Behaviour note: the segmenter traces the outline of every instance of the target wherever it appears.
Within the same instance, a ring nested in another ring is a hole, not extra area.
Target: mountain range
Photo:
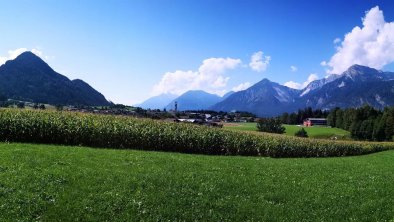
[[[192,110],[205,110],[210,108],[210,107],[223,100],[226,97],[221,97],[215,94],[211,94],[201,90],[190,90],[192,91],[188,91],[176,98],[167,105],[166,108],[168,110],[175,109],[175,102],[177,102],[177,108],[179,111]]]
[[[134,106],[139,107],[146,109],[162,109],[166,108],[172,100],[176,99],[179,96],[170,93],[166,93],[156,96],[152,97],[139,104],[135,104]]]
[[[274,82],[272,82],[267,79],[263,79],[263,80],[255,84],[248,89],[236,92],[231,95],[226,99],[210,107],[210,109],[218,111],[245,111],[264,116],[271,116],[276,115],[287,111],[291,109],[294,102],[294,98],[299,94],[299,90],[292,89]]]
[[[233,111],[247,111],[260,116],[275,116],[285,112],[292,112],[302,108],[309,107],[323,109],[331,109],[337,107],[345,108],[350,107],[358,107],[368,104],[379,109],[394,105],[394,72],[385,72],[361,65],[353,65],[340,75],[331,75],[325,78],[311,82],[304,89],[298,90],[264,79],[245,90],[228,93],[222,97],[199,90],[188,91],[178,97],[171,94],[164,94],[151,98],[138,106],[145,108],[170,110],[175,108],[175,101],[178,105],[178,110],[200,110]],[[24,53],[0,66],[0,94],[4,94],[7,98],[40,103],[71,105],[105,106],[110,104],[104,96],[84,81],[79,79],[71,80],[55,71],[39,57],[29,51]]]
[[[179,111],[192,110],[205,110],[210,108],[217,103],[225,99],[229,96],[235,92],[231,91],[221,97],[215,94],[211,94],[206,92],[202,90],[191,90],[184,93],[179,96],[169,93],[164,93],[150,98],[139,104],[135,104],[134,106],[139,107],[146,109],[158,109],[175,110],[175,102],[177,102],[177,108]]]
[[[79,105],[102,106],[110,104],[103,95],[96,90],[87,83],[79,79],[71,80],[64,76],[56,72],[46,63],[40,58],[31,52],[24,52],[13,60],[7,61],[4,65],[0,66],[0,93],[11,99],[41,103],[68,105]]]
[[[394,73],[390,72],[385,72],[364,66],[357,65],[353,65],[341,75],[337,75],[336,78],[308,92],[304,91],[297,100],[297,103],[315,108],[326,109],[331,109],[337,107],[345,108],[350,107],[359,107],[367,104],[379,109],[382,109],[386,106],[390,106],[394,105]]]
[[[385,72],[368,67],[359,65],[353,65],[343,73],[339,75],[334,74],[322,79],[311,82],[303,89],[299,90],[290,88],[271,81],[267,79],[264,79],[245,90],[230,93],[222,97],[201,91],[189,91],[170,102],[166,107],[168,109],[173,109],[176,100],[178,103],[178,107],[185,107],[178,110],[194,110],[209,109],[219,111],[247,111],[255,114],[259,116],[274,116],[279,115],[284,112],[292,112],[305,107],[311,107],[314,109],[331,109],[337,107],[345,108],[350,107],[359,107],[367,104],[379,109],[394,105],[394,72]]]

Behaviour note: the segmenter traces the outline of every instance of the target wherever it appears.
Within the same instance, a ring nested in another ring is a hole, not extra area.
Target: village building
[[[307,118],[306,120],[305,118],[303,125],[307,127],[310,126],[316,126],[314,125],[321,126],[327,126],[327,119],[325,118]]]

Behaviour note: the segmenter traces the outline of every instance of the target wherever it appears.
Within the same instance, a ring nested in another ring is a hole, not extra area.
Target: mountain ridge
[[[234,94],[221,102],[212,106],[212,109],[218,111],[246,111],[251,112],[259,116],[274,116],[279,115],[284,112],[292,112],[309,106],[315,109],[331,109],[337,107],[347,108],[348,107],[359,107],[363,105],[368,104],[376,108],[381,109],[385,107],[394,105],[394,73],[390,72],[385,72],[368,67],[355,64],[339,75],[332,75],[326,78],[316,80],[307,85],[304,89],[298,90],[288,88],[284,88],[280,84],[264,79],[245,90]],[[265,93],[258,95],[254,95],[258,90]]]
[[[4,64],[0,66],[0,91],[8,98],[43,103],[69,105],[109,105],[110,103],[106,100],[104,96],[84,81],[79,79],[71,80],[55,71],[44,61],[32,52],[26,51],[21,54],[13,60],[9,60]]]
[[[389,72],[385,72],[364,66],[354,65],[340,75],[333,81],[322,86],[320,90],[311,93],[299,101],[307,106],[312,106],[313,108],[330,109],[337,107],[345,108],[350,107],[359,107],[365,104],[371,105],[376,108],[381,109],[389,105],[394,105],[394,75]]]
[[[151,97],[139,104],[135,104],[134,106],[140,107],[146,109],[163,109],[172,101],[177,98],[177,96],[173,94],[168,93],[164,93],[156,96]]]
[[[179,111],[192,110],[204,110],[217,103],[222,100],[222,97],[218,96],[219,95],[209,93],[202,90],[189,90],[173,100],[165,107],[168,110],[174,110],[175,108],[175,102],[177,102],[177,108]]]
[[[278,113],[284,112],[289,109],[288,105],[292,103],[295,96],[299,94],[300,90],[292,89],[286,86],[281,85],[264,78],[264,79],[245,90],[240,91],[232,94],[226,99],[212,106],[211,109],[218,111],[244,111],[251,112],[257,115],[274,115]],[[285,106],[281,106],[282,103]]]

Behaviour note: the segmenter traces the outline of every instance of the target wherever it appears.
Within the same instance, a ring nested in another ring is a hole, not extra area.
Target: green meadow
[[[368,155],[351,157],[317,158],[283,158],[196,155],[175,153],[146,151],[100,149],[81,147],[10,143],[0,143],[0,221],[163,221],[167,220],[176,221],[334,221],[392,221],[394,217],[394,151],[386,151]]]
[[[325,127],[314,126],[310,127],[306,127],[294,125],[285,125],[286,131],[286,135],[294,135],[299,129],[304,128],[307,132],[309,137],[314,138],[331,138],[335,137],[338,139],[350,139],[350,132],[347,131],[342,129],[337,128]]]
[[[294,136],[295,132],[296,132],[302,128],[304,128],[307,132],[309,137],[314,138],[322,138],[326,139],[330,138],[337,137],[337,139],[346,139],[346,140],[350,139],[350,132],[338,128],[324,127],[315,126],[311,127],[306,127],[294,125],[283,125],[286,129],[285,134],[287,135]],[[256,123],[234,123],[232,124],[226,124],[225,123],[224,128],[244,131],[257,131],[257,128]]]

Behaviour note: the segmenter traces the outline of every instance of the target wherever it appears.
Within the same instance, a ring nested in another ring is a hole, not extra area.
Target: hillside
[[[42,59],[30,52],[24,52],[15,59],[6,62],[4,65],[0,66],[0,92],[9,98],[14,99],[42,103],[69,105],[109,105],[109,103],[102,94],[97,91],[84,81],[80,80],[70,80],[66,77],[56,72],[46,63]]]

